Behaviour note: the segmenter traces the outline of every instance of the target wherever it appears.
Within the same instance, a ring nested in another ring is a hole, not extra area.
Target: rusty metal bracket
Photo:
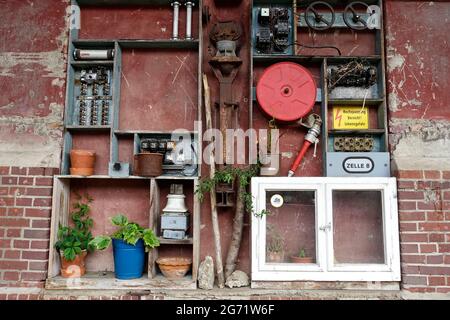
[[[217,22],[212,28],[210,34],[210,38],[217,49],[215,56],[210,59],[209,63],[215,75],[219,82],[220,90],[219,106],[220,120],[220,130],[224,138],[224,146],[228,145],[227,144],[226,137],[226,130],[232,128],[233,108],[229,108],[238,106],[233,97],[232,85],[243,61],[235,54],[238,47],[238,42],[242,34],[242,28],[234,21]],[[232,161],[230,152],[224,147],[223,153],[224,164],[219,165],[222,169],[226,164],[230,164]]]
[[[238,40],[241,38],[242,30],[239,24],[233,21],[217,22],[212,28],[210,34],[210,38],[217,50],[215,56],[210,59],[209,63],[215,75],[219,82],[219,113],[220,117],[219,124],[223,139],[224,145],[222,146],[223,158],[223,163],[218,166],[223,169],[232,163],[231,152],[226,146],[228,146],[226,130],[232,128],[233,118],[233,113],[239,105],[233,97],[232,85],[242,64],[242,60],[236,54],[238,47]],[[235,193],[233,184],[220,184],[216,189],[217,206],[222,207],[233,207],[235,202]]]
[[[218,207],[234,207],[235,201],[235,197],[234,184],[232,183],[230,184],[222,183],[216,186],[216,203]]]

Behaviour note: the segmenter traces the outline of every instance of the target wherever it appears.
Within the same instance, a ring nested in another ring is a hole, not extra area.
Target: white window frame
[[[269,178],[263,177],[252,178],[252,194],[254,201],[254,208],[256,213],[266,208],[266,191],[315,191],[316,211],[316,264],[266,263],[266,217],[257,217],[252,214],[252,244],[251,248],[252,266],[252,280],[259,281],[401,281],[397,199],[396,178],[370,178],[299,177],[290,178],[282,177]],[[333,225],[332,190],[359,190],[382,191],[384,252],[385,264],[334,264],[333,245]]]

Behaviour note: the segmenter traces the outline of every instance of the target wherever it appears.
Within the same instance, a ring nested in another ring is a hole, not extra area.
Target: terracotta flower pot
[[[307,263],[312,264],[310,263],[315,263],[315,259],[312,257],[305,257],[291,256],[290,258],[292,263],[303,263],[303,264]]]
[[[156,261],[158,264],[161,271],[166,278],[171,279],[178,279],[183,278],[190,269],[192,263],[192,259],[188,258],[182,258],[175,257],[171,258],[158,258]]]
[[[84,275],[86,271],[85,266],[85,258],[87,254],[87,250],[83,250],[81,254],[77,255],[73,261],[67,261],[63,256],[63,252],[60,252],[61,262],[61,273],[62,277],[69,278],[76,278],[80,277]]]
[[[71,164],[70,173],[73,175],[81,175],[86,176],[94,174],[94,170],[96,157],[95,152],[90,150],[74,149],[70,151],[70,156]]]
[[[279,263],[283,262],[284,258],[284,252],[267,252],[267,254],[266,258],[267,262],[274,262]]]

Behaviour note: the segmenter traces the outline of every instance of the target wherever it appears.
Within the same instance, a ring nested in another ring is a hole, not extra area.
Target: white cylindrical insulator
[[[190,1],[187,1],[185,4],[187,8],[186,27],[186,38],[187,40],[191,40],[192,38],[192,8],[194,5],[194,3]]]
[[[172,3],[173,8],[174,6],[173,21],[173,32],[172,39],[178,39],[178,32],[179,14],[179,9],[180,3],[176,1]]]
[[[113,59],[114,57],[114,49],[96,50],[75,49],[74,52],[74,59],[77,60],[106,60]]]

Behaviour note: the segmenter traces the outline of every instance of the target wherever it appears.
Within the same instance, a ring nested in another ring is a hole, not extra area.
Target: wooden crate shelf
[[[160,39],[166,34],[153,38],[126,38],[98,39],[96,35],[84,37],[90,39],[80,39],[80,34],[96,31],[83,25],[81,30],[71,29],[69,37],[67,70],[63,157],[61,168],[61,174],[54,177],[48,276],[45,288],[66,290],[77,289],[67,286],[67,279],[60,277],[60,268],[59,253],[54,249],[59,225],[68,225],[73,194],[85,188],[96,193],[95,202],[109,201],[102,198],[102,192],[109,192],[109,199],[118,200],[117,204],[109,204],[109,212],[102,217],[98,212],[93,224],[106,225],[111,214],[116,214],[114,207],[125,207],[131,202],[117,190],[125,188],[140,205],[136,209],[149,208],[135,215],[143,227],[150,228],[159,236],[158,223],[161,212],[160,202],[165,203],[165,199],[161,199],[161,188],[163,197],[170,183],[182,183],[188,190],[189,197],[191,226],[188,239],[180,240],[161,239],[161,246],[180,249],[193,260],[191,272],[183,280],[169,280],[162,276],[155,262],[159,255],[158,248],[151,250],[148,256],[148,269],[141,279],[131,280],[116,280],[112,272],[97,272],[94,261],[86,275],[78,281],[79,289],[107,289],[120,290],[161,288],[166,289],[195,289],[199,262],[200,204],[193,191],[198,185],[202,167],[198,165],[197,175],[191,176],[180,176],[168,173],[158,177],[122,176],[113,174],[110,164],[120,162],[119,151],[119,139],[125,140],[124,144],[139,135],[169,134],[178,129],[172,122],[168,122],[160,129],[145,123],[144,127],[131,121],[125,126],[126,130],[119,129],[119,119],[131,111],[126,108],[130,103],[122,100],[129,91],[130,86],[125,67],[144,62],[150,57],[152,62],[156,51],[160,59],[173,59],[178,52],[189,55],[190,76],[197,78],[197,84],[189,88],[192,96],[192,116],[186,126],[195,128],[190,134],[198,138],[202,129],[192,125],[191,120],[201,121],[202,89],[202,29],[201,16],[202,0],[193,7],[194,25],[199,28],[193,32],[199,39],[187,40]],[[111,87],[109,125],[82,126],[77,124],[76,111],[77,81],[83,68],[100,66],[108,68],[111,74]],[[165,0],[150,1],[146,0],[72,0],[72,5],[79,5],[81,11],[85,10],[91,14],[91,5],[98,6],[98,10],[112,14],[117,6],[129,7],[135,5],[145,6],[151,17],[156,17],[161,7],[170,7],[170,2]],[[94,149],[97,153],[97,164],[95,174],[91,176],[70,175],[70,150],[75,147]],[[75,60],[73,55],[74,49],[114,49],[114,58],[110,60]],[[140,76],[146,71],[141,68],[130,68],[133,74]],[[107,259],[101,262],[111,271],[113,267]],[[198,151],[201,147],[201,142],[199,138],[194,143]],[[139,53],[142,60],[133,60],[135,51]],[[192,83],[192,78],[179,78],[180,81]],[[168,90],[167,94],[172,94],[170,85],[158,90]],[[163,248],[161,257],[170,252]],[[132,157],[127,161],[132,168]],[[134,212],[132,201],[129,212]],[[95,254],[88,259],[98,259]],[[138,79],[135,84],[143,83]]]
[[[164,277],[163,275],[159,274],[153,278],[149,278],[147,274],[144,274],[140,279],[122,280],[116,279],[113,272],[94,272],[96,273],[89,272],[82,277],[73,281],[68,281],[68,279],[60,276],[53,277],[46,280],[46,289],[61,290],[124,290],[131,291],[159,289],[187,290],[196,289],[196,281],[192,279],[192,275],[188,275],[181,279],[172,280]]]

